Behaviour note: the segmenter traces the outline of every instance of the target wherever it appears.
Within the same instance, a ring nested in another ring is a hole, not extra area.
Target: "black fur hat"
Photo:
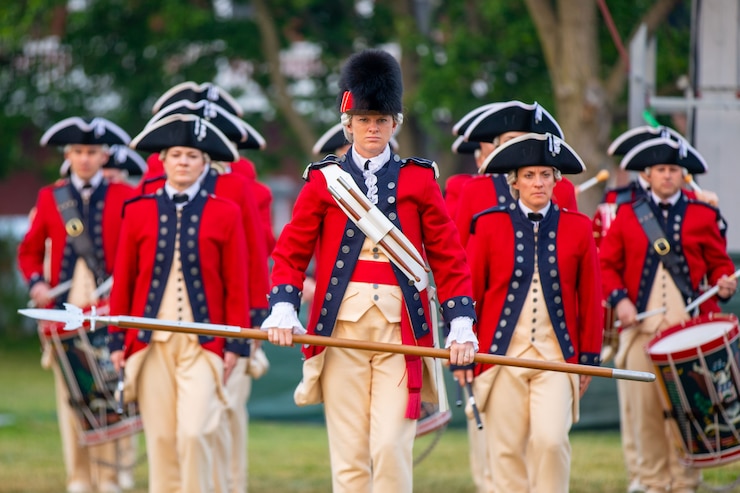
[[[338,101],[340,113],[361,114],[374,113],[388,115],[394,115],[402,112],[402,100],[403,86],[400,66],[394,57],[386,51],[375,49],[363,51],[354,55],[347,61],[342,70],[339,83],[340,93]]]

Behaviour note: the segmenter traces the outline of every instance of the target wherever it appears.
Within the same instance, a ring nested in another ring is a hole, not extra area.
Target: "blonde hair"
[[[91,145],[95,145],[101,149],[104,153],[109,154],[110,154],[110,146],[107,144],[93,144]],[[63,153],[67,153],[71,151],[71,147],[74,145],[88,145],[86,144],[66,144],[63,148]]]
[[[159,156],[159,160],[163,162],[165,159],[167,152],[170,148],[165,148],[160,151]],[[204,161],[207,165],[211,163],[211,159],[208,153],[199,150],[203,155]]]
[[[520,195],[518,190],[512,186],[517,182],[518,176],[518,172],[520,168],[518,168],[507,172],[506,179],[508,185],[512,196],[516,200],[518,200]],[[555,182],[562,180],[562,174],[560,170],[552,166],[554,173]]]
[[[347,128],[351,123],[353,114],[347,113],[342,113],[340,116],[340,121],[342,125],[343,132],[346,140],[351,144],[353,143],[353,134],[349,132]],[[398,114],[391,115],[395,123],[399,126],[403,123],[404,115],[401,113],[396,113]]]

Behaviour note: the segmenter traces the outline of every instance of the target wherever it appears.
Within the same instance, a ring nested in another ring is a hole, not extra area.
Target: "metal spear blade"
[[[96,318],[94,311],[91,315],[85,315],[80,307],[65,303],[65,310],[53,309],[19,309],[18,313],[28,317],[40,320],[63,323],[65,324],[64,331],[74,330],[84,325],[85,319],[92,319]]]

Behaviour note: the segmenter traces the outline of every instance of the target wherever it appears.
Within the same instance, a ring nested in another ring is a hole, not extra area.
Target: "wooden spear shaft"
[[[545,361],[524,359],[507,356],[477,353],[474,362],[571,373],[608,378],[614,378],[649,382],[655,380],[655,375],[651,373],[561,362]],[[268,340],[268,333],[263,330],[213,325],[205,328],[183,323],[137,317],[117,316],[119,317],[99,317],[100,323],[108,323],[124,328],[152,330],[166,330],[174,332],[235,338],[243,338]],[[293,335],[293,341],[298,344],[356,349],[449,359],[449,350],[445,349],[347,339],[305,334],[307,335]]]

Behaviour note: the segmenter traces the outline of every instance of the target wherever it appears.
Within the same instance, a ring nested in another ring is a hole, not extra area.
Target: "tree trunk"
[[[255,21],[259,27],[262,43],[264,57],[268,64],[271,84],[275,91],[275,97],[271,98],[283,114],[306,156],[311,156],[313,144],[317,138],[305,118],[298,114],[293,105],[293,101],[287,90],[287,82],[280,69],[280,43],[273,17],[265,0],[253,0],[253,4],[255,11]]]

